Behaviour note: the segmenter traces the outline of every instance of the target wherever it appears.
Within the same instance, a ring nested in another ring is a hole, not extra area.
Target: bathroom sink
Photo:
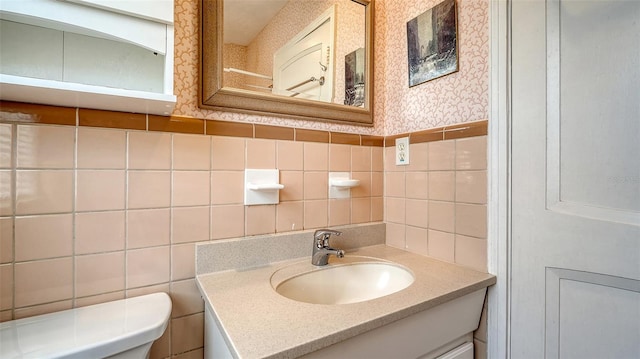
[[[361,302],[378,298],[397,292],[411,285],[414,280],[413,274],[407,269],[399,265],[389,262],[382,262],[368,261],[366,262],[358,262],[334,264],[314,268],[310,271],[295,275],[280,281],[274,278],[282,277],[276,272],[272,278],[272,285],[276,292],[283,296],[297,301],[316,304],[345,304]]]

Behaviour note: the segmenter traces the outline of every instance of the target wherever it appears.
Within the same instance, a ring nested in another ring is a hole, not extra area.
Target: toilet
[[[172,305],[169,297],[165,292],[146,295],[79,308],[0,323],[0,358],[147,358],[153,342],[163,334],[169,321]]]

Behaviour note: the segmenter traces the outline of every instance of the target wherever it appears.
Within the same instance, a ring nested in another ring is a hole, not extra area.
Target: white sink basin
[[[291,299],[302,302],[317,304],[344,304],[360,302],[382,297],[399,291],[411,285],[414,280],[412,273],[407,269],[399,265],[387,262],[357,262],[359,263],[331,264],[323,267],[319,267],[307,272],[295,275],[282,281],[274,283],[273,278],[277,276],[277,271],[272,278],[272,285],[277,293]]]

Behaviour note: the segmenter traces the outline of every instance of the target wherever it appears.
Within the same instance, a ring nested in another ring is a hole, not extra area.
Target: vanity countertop
[[[318,268],[310,264],[310,258],[300,258],[274,263],[256,268],[223,271],[197,275],[197,282],[207,307],[213,314],[233,355],[239,358],[294,358],[331,345],[494,284],[497,280],[493,275],[451,264],[383,245],[375,245],[347,251],[345,258],[352,256],[366,256],[394,262],[411,270],[416,279],[408,288],[384,297],[358,303],[335,305],[323,305],[298,302],[279,295],[271,286],[271,276],[276,270],[293,265],[304,270],[308,265],[308,272]]]

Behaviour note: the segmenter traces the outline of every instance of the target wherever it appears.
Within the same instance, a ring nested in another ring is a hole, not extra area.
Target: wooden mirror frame
[[[223,7],[223,0],[201,0],[200,14],[201,19],[199,33],[200,37],[199,48],[200,55],[199,78],[199,107],[206,109],[271,116],[280,116],[297,119],[332,122],[351,125],[373,126],[373,82],[374,78],[373,57],[373,38],[374,0],[352,0],[365,6],[365,70],[365,108],[338,104],[266,94],[235,88],[223,87]]]

